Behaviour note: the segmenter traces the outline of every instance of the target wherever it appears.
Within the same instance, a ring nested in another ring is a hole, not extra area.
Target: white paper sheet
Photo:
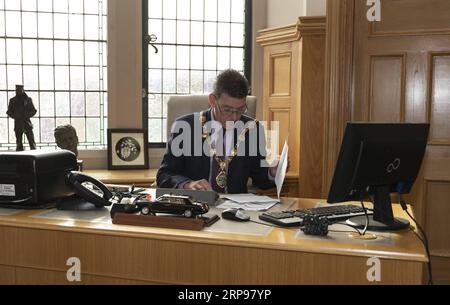
[[[286,139],[280,158],[275,178],[275,182],[277,189],[277,194],[279,200],[281,191],[284,181],[288,164],[288,149],[289,151],[287,139]]]
[[[264,203],[279,202],[279,200],[266,196],[257,195],[251,194],[246,194],[227,194],[221,195],[221,198],[225,198],[233,201],[239,203]]]
[[[223,203],[219,204],[216,208],[222,209],[237,208],[241,208],[248,211],[265,211],[269,209],[279,202],[278,201],[266,202],[259,202],[254,203],[250,202],[244,203],[240,203],[229,200],[223,200]]]

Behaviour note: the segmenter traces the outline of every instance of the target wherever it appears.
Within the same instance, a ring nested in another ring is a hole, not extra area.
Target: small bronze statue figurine
[[[30,118],[34,116],[37,111],[34,106],[31,98],[25,93],[23,85],[16,85],[16,96],[10,99],[8,107],[7,114],[9,117],[13,118],[15,122],[14,127],[16,138],[16,151],[23,151],[24,147],[22,142],[23,140],[23,132],[26,136],[31,150],[36,150],[36,144],[34,139],[33,128]]]
[[[72,125],[68,124],[66,125],[62,125],[55,128],[54,132],[55,142],[59,148],[68,150],[74,153],[78,158],[78,148],[79,140],[77,135],[76,130]],[[83,171],[83,161],[77,159],[78,171]]]
[[[77,147],[79,143],[79,141],[75,128],[71,125],[67,125],[58,126],[54,131],[54,135],[56,143],[59,148],[64,149],[71,151],[78,157],[78,151]]]

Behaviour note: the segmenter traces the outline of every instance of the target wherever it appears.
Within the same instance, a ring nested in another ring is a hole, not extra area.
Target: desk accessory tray
[[[197,231],[201,230],[205,227],[210,226],[221,218],[217,215],[205,215],[201,217],[197,218],[187,218],[183,216],[175,217],[177,216],[162,216],[142,215],[122,213],[116,213],[112,220],[112,224],[128,225],[143,226],[150,227],[169,228],[174,229],[197,230]]]

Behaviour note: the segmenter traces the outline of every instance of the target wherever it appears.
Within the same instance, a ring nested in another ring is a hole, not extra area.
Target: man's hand
[[[199,190],[212,190],[212,188],[208,181],[204,179],[196,181],[191,181],[187,183],[183,186],[184,189]]]
[[[276,166],[272,167],[269,168],[269,173],[271,177],[275,177],[277,172],[278,167],[278,163]]]
[[[277,161],[277,165],[269,168],[269,173],[271,177],[275,177],[276,175],[279,164],[279,161]],[[288,162],[286,172],[288,172],[290,167],[290,160],[288,157]]]

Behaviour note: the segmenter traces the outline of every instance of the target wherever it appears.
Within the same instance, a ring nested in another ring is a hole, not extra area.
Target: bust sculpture
[[[59,148],[64,149],[71,151],[77,156],[78,156],[78,151],[77,147],[79,142],[75,128],[71,125],[67,125],[58,126],[54,131],[54,135],[56,143]]]

